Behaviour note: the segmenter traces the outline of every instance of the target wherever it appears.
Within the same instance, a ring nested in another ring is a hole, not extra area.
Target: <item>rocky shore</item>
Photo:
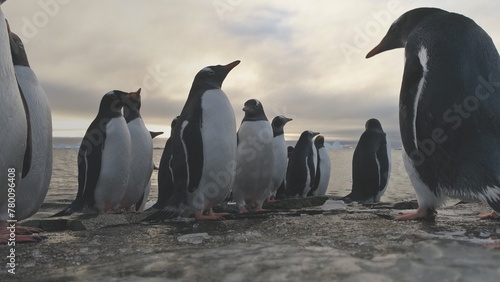
[[[220,221],[199,221],[192,219],[178,219],[161,222],[143,222],[151,214],[79,215],[56,219],[46,218],[43,211],[54,207],[44,206],[38,217],[21,222],[22,225],[44,228],[45,241],[34,244],[19,244],[15,247],[16,263],[15,275],[8,273],[6,265],[0,274],[0,281],[500,281],[500,251],[493,248],[500,234],[500,222],[479,219],[475,216],[480,212],[490,210],[487,206],[477,203],[460,203],[440,209],[436,221],[395,222],[392,217],[416,206],[415,202],[346,205],[342,202],[326,197],[314,197],[306,200],[290,199],[268,205],[268,211],[232,216]],[[0,252],[5,261],[10,247],[0,245]]]

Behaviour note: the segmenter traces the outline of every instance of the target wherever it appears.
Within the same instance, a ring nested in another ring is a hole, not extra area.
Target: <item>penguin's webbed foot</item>
[[[16,230],[15,233],[19,235],[30,235],[34,233],[39,233],[43,232],[43,230],[39,228],[32,227],[16,226]]]
[[[195,218],[198,220],[222,220],[225,218],[219,214],[213,213],[213,211],[209,212],[207,215],[203,214],[203,211],[197,211],[195,214]]]
[[[408,220],[418,220],[433,221],[437,215],[437,211],[435,209],[431,208],[419,207],[415,212],[411,213],[407,213],[400,216],[397,216],[393,219],[399,221]]]
[[[247,208],[243,205],[244,206],[240,206],[239,209],[239,213],[248,213],[249,212]]]
[[[482,213],[479,214],[478,217],[483,220],[488,219],[496,220],[500,220],[500,215],[499,215],[495,212],[493,211],[489,213],[488,212]]]

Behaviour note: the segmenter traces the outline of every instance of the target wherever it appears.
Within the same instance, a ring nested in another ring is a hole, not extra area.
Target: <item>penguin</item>
[[[436,209],[440,207],[447,196],[480,200],[490,205],[494,212],[481,215],[482,218],[500,218],[500,146],[500,112],[498,108],[500,101],[500,60],[497,49],[489,35],[471,19],[462,15],[435,8],[418,8],[405,13],[394,22],[385,36],[377,46],[367,54],[368,58],[385,51],[397,48],[405,48],[405,64],[400,94],[399,120],[403,147],[404,164],[416,193],[419,206],[415,212],[396,217],[395,220],[434,219],[437,215]]]
[[[379,120],[372,118],[365,123],[365,132],[361,135],[354,151],[352,163],[352,189],[350,194],[341,199],[347,202],[355,201],[363,203],[373,203],[378,202],[386,190],[389,182],[391,167],[390,143],[385,133]]]
[[[294,197],[306,197],[314,182],[315,176],[315,166],[313,158],[312,141],[313,137],[319,134],[318,132],[313,132],[309,130],[305,130],[300,136],[289,159],[286,175],[286,189],[289,194]]]
[[[14,68],[19,88],[25,100],[29,115],[27,115],[29,127],[29,135],[31,139],[31,152],[30,161],[24,165],[23,174],[16,198],[16,217],[18,220],[30,217],[39,210],[44,200],[48,190],[52,173],[52,127],[51,112],[48,100],[44,91],[41,87],[35,74],[30,67],[25,49],[22,41],[17,35],[11,32],[10,37],[11,52],[13,60]]]
[[[172,163],[172,138],[167,139],[167,140],[163,150],[158,171],[158,195],[157,202],[148,210],[157,209],[161,209],[167,206],[168,200],[173,193],[173,186]],[[172,120],[171,125],[171,129],[170,136],[172,136],[173,132],[179,118],[178,116]]]
[[[7,227],[7,220],[12,219],[9,215],[8,211],[9,189],[14,189],[20,185],[23,169],[23,164],[27,146],[28,134],[28,128],[25,107],[16,79],[9,41],[9,29],[0,5],[0,94],[1,99],[0,106],[0,134],[1,132],[0,145],[1,150],[0,159],[0,169],[5,177],[0,183],[0,243],[7,243],[9,238],[9,233]],[[23,240],[30,241],[30,238],[17,235],[16,241]],[[5,1],[0,1],[0,4]]]
[[[256,99],[252,99],[245,102],[243,110],[245,114],[237,134],[238,143],[236,157],[236,175],[233,188],[233,198],[240,213],[244,213],[249,212],[245,206],[247,202],[255,203],[255,207],[254,211],[263,211],[262,206],[264,202],[268,197],[273,184],[274,162],[274,158],[273,129],[265,114],[262,103]]]
[[[330,157],[327,150],[324,145],[324,136],[318,135],[314,140],[315,149],[317,152],[317,162],[315,178],[313,187],[310,192],[312,196],[325,195],[328,188],[330,178],[331,168],[331,162]]]
[[[105,94],[101,100],[99,110],[97,115],[88,128],[82,141],[78,154],[78,192],[74,201],[64,210],[52,216],[53,217],[69,215],[75,212],[92,213],[113,213],[120,203],[126,191],[131,168],[131,139],[128,127],[122,112],[125,96],[133,94],[117,90],[113,90]]]
[[[287,147],[284,136],[284,126],[293,119],[281,115],[276,117],[272,120],[271,124],[273,131],[273,146],[274,160],[273,177],[273,181],[268,198],[269,201],[274,201],[276,197],[277,191],[284,181],[285,181],[288,158],[288,152]]]
[[[141,103],[141,88],[136,91],[124,96],[123,113],[126,121],[131,141],[131,152],[130,173],[126,190],[124,195],[120,202],[120,207],[124,209],[125,213],[136,212],[135,205],[140,202],[149,195],[149,191],[146,191],[153,171],[153,144],[151,134],[145,125],[140,113]]]
[[[235,176],[235,158],[237,142],[236,137],[236,123],[233,109],[226,94],[221,90],[222,83],[229,72],[241,62],[235,61],[227,65],[208,66],[199,71],[195,77],[187,99],[172,133],[171,140],[172,154],[171,161],[160,164],[160,173],[169,170],[165,165],[170,165],[173,179],[173,194],[169,198],[166,207],[144,220],[154,220],[184,215],[185,212],[193,213],[196,219],[206,220],[217,219],[227,214],[214,214],[212,207],[224,201],[230,192]]]

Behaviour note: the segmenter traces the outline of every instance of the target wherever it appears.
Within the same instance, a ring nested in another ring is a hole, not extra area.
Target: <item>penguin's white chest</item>
[[[94,192],[95,202],[95,208],[100,211],[114,208],[124,196],[126,190],[130,172],[131,152],[131,140],[125,119],[121,116],[110,120],[106,126],[106,137],[104,141],[101,157],[101,168],[97,184]]]
[[[234,181],[235,168],[236,138],[236,123],[233,109],[225,93],[220,89],[214,89],[205,92],[201,99],[202,120],[201,127],[201,133],[203,148],[203,165],[201,178],[198,187],[194,193],[187,196],[194,198],[189,202],[193,203],[194,208],[199,210],[208,208],[223,201],[228,195]]]
[[[32,145],[32,155],[31,164],[29,172],[22,180],[19,191],[16,196],[16,205],[19,211],[16,215],[18,219],[26,218],[37,212],[44,200],[48,190],[52,172],[52,125],[50,108],[44,91],[40,86],[34,73],[29,67],[23,66],[16,66],[14,67],[19,86],[23,92],[30,116]]]
[[[153,145],[151,136],[144,124],[143,120],[140,118],[136,118],[127,124],[131,139],[131,160],[129,180],[125,194],[121,202],[121,207],[129,207],[138,202],[144,193],[150,178],[153,168],[152,158],[153,150]]]
[[[244,201],[256,201],[261,205],[269,193],[272,182],[273,168],[274,164],[273,139],[272,127],[268,121],[246,121],[242,123],[238,132],[238,147],[236,159],[237,167],[237,173],[233,192],[235,200],[241,207]]]
[[[272,189],[273,195],[281,184],[285,178],[286,174],[287,162],[287,148],[285,140],[283,135],[282,135],[273,138],[274,165],[273,174],[273,185]]]

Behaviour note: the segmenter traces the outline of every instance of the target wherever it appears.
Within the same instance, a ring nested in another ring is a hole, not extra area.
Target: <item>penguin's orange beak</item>
[[[245,112],[251,110],[247,107],[244,107],[242,110]]]
[[[229,71],[235,67],[242,61],[239,60],[237,60],[223,67],[225,68],[225,69]]]

